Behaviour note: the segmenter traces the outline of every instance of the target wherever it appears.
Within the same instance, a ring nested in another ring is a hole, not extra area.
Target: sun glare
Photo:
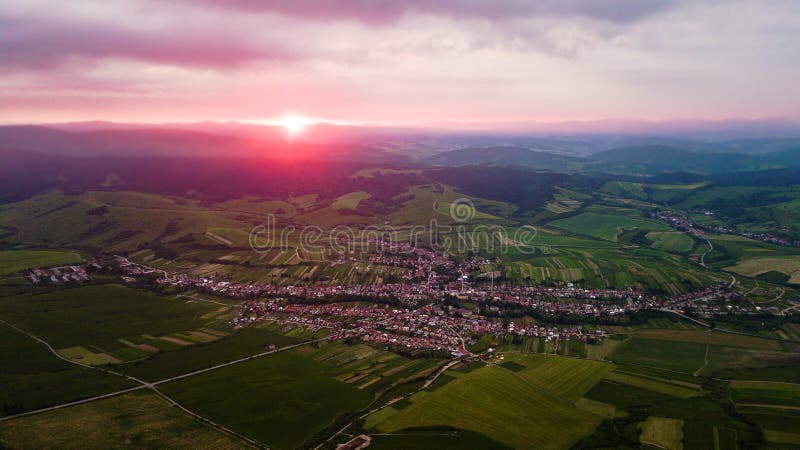
[[[302,133],[305,128],[314,122],[308,119],[298,115],[290,115],[285,117],[284,117],[277,122],[280,126],[283,126],[290,135],[296,135]]]

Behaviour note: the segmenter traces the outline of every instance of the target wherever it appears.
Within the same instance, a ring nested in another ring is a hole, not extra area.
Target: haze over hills
[[[239,158],[348,161],[363,164],[452,167],[478,165],[573,173],[604,173],[644,177],[667,173],[714,174],[800,168],[800,138],[766,137],[728,140],[690,139],[680,136],[649,136],[606,133],[602,134],[541,135],[464,133],[452,130],[439,131],[317,124],[306,127],[300,135],[291,135],[284,127],[233,123],[168,124],[154,125],[87,122],[49,126],[0,126],[0,149],[8,167],[31,158],[27,155],[16,161],[19,153],[31,152],[46,155],[112,158],[125,157]]]
[[[358,151],[359,145],[371,145],[373,151],[387,150],[411,159],[425,158],[437,153],[468,148],[510,147],[525,148],[551,153],[581,156],[617,148],[661,145],[687,151],[754,154],[789,150],[800,146],[800,124],[784,120],[748,121],[666,121],[662,122],[628,121],[621,123],[604,121],[568,123],[529,124],[506,130],[496,123],[488,129],[450,126],[384,126],[311,123],[304,125],[302,134],[292,135],[284,126],[231,122],[168,123],[154,124],[120,123],[98,121],[29,125],[0,125],[0,143],[3,147],[52,153],[123,154],[181,154],[198,156],[216,153],[248,154],[267,147],[273,150],[269,157],[280,156],[289,145],[296,151],[299,144],[314,147],[348,145],[353,154],[363,158],[370,155]],[[331,148],[329,154],[345,153],[345,149]],[[485,158],[476,154],[472,159]]]

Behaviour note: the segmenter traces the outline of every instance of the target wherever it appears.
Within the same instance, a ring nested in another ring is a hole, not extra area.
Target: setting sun
[[[277,125],[283,126],[290,135],[296,135],[300,133],[309,125],[314,122],[309,119],[298,115],[288,115],[276,121]]]

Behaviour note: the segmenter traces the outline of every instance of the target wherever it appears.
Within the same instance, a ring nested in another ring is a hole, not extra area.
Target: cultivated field
[[[134,386],[133,383],[116,376],[108,375],[86,368],[79,367],[58,359],[43,345],[0,322],[0,387],[0,416],[6,416],[116,391]]]
[[[147,348],[154,347],[160,350],[169,350],[205,342],[209,339],[205,333],[197,334],[201,328],[215,327],[228,328],[227,317],[207,316],[219,309],[219,305],[201,302],[190,299],[160,296],[147,292],[117,285],[96,285],[56,290],[45,294],[25,295],[6,298],[0,304],[0,317],[25,330],[40,336],[67,357],[92,364],[143,359],[153,355]]]
[[[652,247],[672,252],[688,252],[694,247],[695,243],[693,239],[685,233],[679,232],[650,232],[645,235],[645,237],[653,242]]]
[[[733,397],[736,403],[747,404],[780,405],[795,407],[800,408],[800,384],[796,384],[781,382],[755,381],[744,381],[736,380],[731,382]]]
[[[633,337],[615,350],[608,356],[609,360],[624,364],[642,365],[691,374],[705,364],[706,345],[692,342],[668,341],[656,339],[649,339]]]
[[[747,258],[738,262],[735,266],[729,267],[726,269],[747,276],[753,277],[767,272],[774,271],[782,273],[789,276],[789,282],[792,283],[800,284],[800,259],[795,255],[790,257]]]
[[[229,436],[203,423],[174,407],[155,394],[148,392],[134,392],[93,402],[0,423],[0,446],[12,448],[216,448],[250,448],[249,444]]]
[[[672,231],[669,227],[661,223],[633,215],[617,214],[608,214],[596,212],[586,212],[575,216],[550,222],[550,225],[556,226],[574,233],[587,235],[611,241],[617,241],[618,236],[623,232],[623,230],[636,228],[644,230],[659,231]]]
[[[599,416],[577,409],[564,395],[574,396],[568,389],[582,390],[594,383],[606,370],[605,364],[559,357],[513,357],[516,363],[530,362],[531,366],[518,372],[495,366],[483,367],[458,376],[452,381],[431,392],[423,392],[413,397],[410,405],[377,424],[377,429],[383,432],[393,432],[412,427],[449,426],[481,433],[499,442],[515,447],[562,448],[588,434],[600,420]],[[553,390],[548,390],[546,380],[552,381],[550,375],[560,360],[575,361],[571,368],[580,370],[580,375],[553,386]],[[540,362],[544,374],[542,378],[536,377],[535,363]],[[543,362],[544,358],[557,363]]]
[[[82,261],[81,257],[78,253],[71,251],[45,250],[14,250],[12,251],[0,251],[0,275],[5,275],[36,267],[67,265],[73,263],[78,263]]]
[[[641,376],[623,372],[613,372],[606,379],[612,382],[633,386],[651,391],[682,398],[687,398],[704,394],[698,387],[692,387],[687,383],[678,383],[660,379],[653,377]]]
[[[781,346],[778,341],[731,333],[716,331],[657,329],[635,331],[632,335],[637,338],[683,342],[702,343],[754,349],[781,351]]]
[[[505,353],[506,362],[513,362],[523,367],[516,372],[527,380],[548,391],[564,399],[574,402],[615,369],[612,364],[573,358],[568,358],[555,356],[533,355],[523,355],[516,353]]]
[[[679,450],[683,448],[682,437],[683,439],[683,421],[679,419],[670,419],[650,416],[642,425],[642,432],[640,438],[640,442],[660,448],[671,450]]]
[[[296,448],[330,425],[341,415],[359,410],[367,406],[377,394],[397,383],[424,376],[434,370],[438,360],[410,360],[364,345],[349,346],[341,343],[333,343],[320,346],[306,346],[257,359],[161,386],[163,391],[184,405],[236,431],[258,440],[273,448]]]

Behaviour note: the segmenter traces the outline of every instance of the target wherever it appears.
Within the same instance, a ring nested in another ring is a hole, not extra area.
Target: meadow
[[[119,377],[70,364],[56,357],[43,345],[0,322],[0,387],[0,416],[6,416],[99,395],[135,386],[133,383]]]
[[[669,227],[663,223],[643,218],[632,211],[622,211],[618,214],[596,211],[589,211],[570,217],[553,221],[549,224],[577,234],[587,235],[610,241],[617,241],[619,236],[624,230],[637,229],[659,232],[672,231]]]
[[[58,289],[47,293],[16,296],[4,299],[0,304],[0,317],[25,330],[41,337],[58,350],[64,350],[65,355],[79,359],[87,358],[97,361],[98,355],[105,355],[118,361],[127,361],[147,358],[151,353],[142,344],[158,348],[169,349],[206,341],[211,334],[202,332],[200,328],[220,326],[226,322],[216,318],[219,305],[180,298],[161,296],[148,292],[117,285],[92,285],[88,286]]]
[[[771,406],[757,407],[748,407],[738,406],[737,409],[743,413],[746,417],[759,425],[764,431],[767,442],[778,447],[778,446],[795,447],[800,444],[800,434],[796,430],[800,429],[800,412],[795,410],[776,408]]]
[[[448,426],[480,433],[494,440],[513,447],[562,448],[588,434],[600,420],[598,416],[576,408],[569,400],[599,380],[607,372],[606,364],[569,358],[519,355],[513,357],[513,361],[527,367],[519,372],[496,366],[485,366],[459,375],[453,380],[430,392],[422,392],[415,395],[408,406],[376,424],[376,429],[382,432],[395,433],[404,429],[419,427]],[[551,376],[559,367],[575,369],[576,375],[552,384],[555,379]]]
[[[789,256],[785,257],[751,257],[742,259],[735,265],[726,269],[746,276],[755,277],[764,273],[772,271],[778,272],[789,276],[788,282],[794,284],[800,284],[800,259],[796,256]]]
[[[608,363],[571,358],[545,355],[524,355],[514,352],[504,353],[506,363],[514,363],[522,367],[516,372],[530,382],[570,402],[574,402],[601,380],[611,373],[614,369],[613,365]]]
[[[461,430],[445,427],[441,428],[430,428],[402,431],[395,433],[372,436],[372,440],[369,448],[380,450],[414,449],[425,450],[439,450],[445,448],[455,450],[472,450],[476,449],[495,450],[508,450],[512,448],[491,439],[481,434],[465,430]]]
[[[11,448],[64,448],[68,446],[88,448],[189,448],[252,448],[247,443],[229,436],[200,422],[169,404],[152,392],[138,391],[72,407],[43,413],[0,423],[0,446]]]
[[[0,275],[5,275],[15,273],[30,268],[65,265],[76,263],[80,263],[83,259],[77,252],[71,251],[47,250],[8,250],[6,251],[0,251]]]
[[[642,433],[640,439],[641,443],[670,450],[679,450],[683,448],[683,434],[682,430],[683,426],[683,421],[679,419],[670,419],[651,416],[642,424]]]
[[[313,437],[315,433],[332,423],[339,415],[358,410],[366,406],[371,399],[369,393],[335,379],[331,368],[295,351],[287,351],[161,386],[162,390],[181,404],[234,430],[264,443],[273,448],[294,448]]]
[[[800,384],[796,384],[781,382],[755,381],[742,381],[736,380],[731,382],[731,387],[735,403],[748,404],[778,405],[794,407],[800,407]]]
[[[752,349],[780,351],[782,347],[778,341],[770,339],[765,339],[757,337],[711,330],[688,330],[666,329],[644,329],[633,332],[631,336],[644,339],[653,339],[669,341],[699,343],[737,347]]]
[[[692,342],[668,341],[633,337],[616,349],[607,358],[615,363],[641,365],[655,367],[662,369],[690,374],[701,368],[705,363],[706,345]]]
[[[655,377],[645,376],[618,371],[613,373],[605,378],[612,382],[632,386],[651,391],[682,398],[687,398],[702,395],[702,392],[698,386],[692,387],[687,383],[678,384],[673,381],[661,379]]]
[[[696,243],[689,235],[681,232],[669,231],[667,232],[650,232],[645,235],[647,239],[653,242],[652,247],[672,252],[690,252]]]
[[[343,415],[364,409],[379,394],[405,381],[421,377],[435,369],[437,360],[409,360],[394,354],[363,345],[350,346],[339,343],[310,345],[245,362],[186,379],[159,385],[163,391],[185,406],[273,448],[295,448],[313,438]]]
[[[129,375],[149,381],[156,381],[198,370],[251,355],[267,351],[270,345],[281,347],[299,342],[302,338],[289,336],[258,327],[249,327],[212,342],[180,347],[172,351],[161,352],[147,359],[120,366],[118,370]]]

